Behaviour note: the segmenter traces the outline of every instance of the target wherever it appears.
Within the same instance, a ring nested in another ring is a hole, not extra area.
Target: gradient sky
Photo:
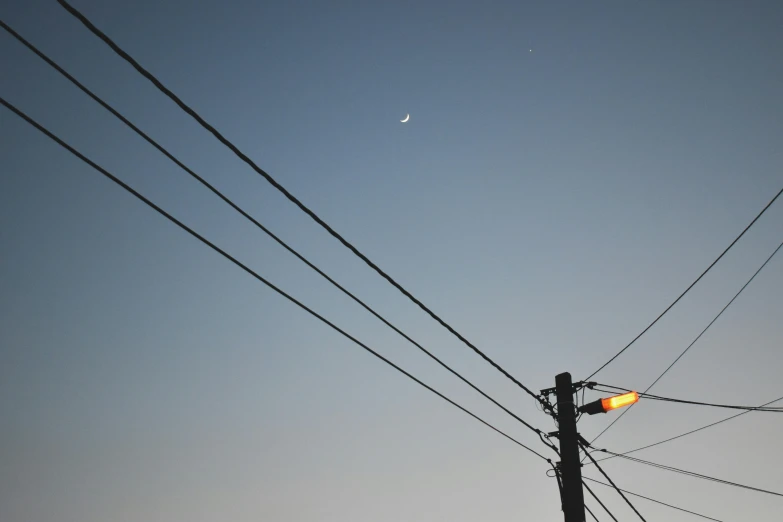
[[[772,0],[737,2],[384,2],[118,1],[75,0],[73,4],[315,211],[483,350],[534,390],[549,387],[563,370],[583,379],[635,336],[703,270],[783,185],[783,3]],[[4,522],[239,522],[562,521],[556,485],[540,461],[384,365],[262,286],[3,109],[0,115],[0,519]],[[229,152],[51,0],[28,0],[0,5],[0,17],[284,239],[489,393],[543,430],[555,429],[529,398],[399,294]],[[536,449],[546,450],[535,437],[308,270],[4,32],[0,36],[0,95],[264,275],[432,385]],[[775,258],[727,312],[654,389],[663,396],[756,405],[782,395],[783,259]],[[597,377],[604,383],[643,389],[680,353],[783,240],[783,202],[777,202],[711,273],[648,334]],[[712,429],[636,454],[643,458],[771,490],[783,491],[782,417],[753,412]],[[604,467],[621,487],[728,521],[780,521],[782,499],[672,474],[615,458]],[[642,402],[599,441],[616,452],[642,446],[728,416],[731,411]],[[634,503],[648,520],[689,521],[694,517],[637,499]],[[623,521],[634,515],[612,492],[596,485],[604,500]],[[591,438],[612,420],[610,416],[583,418],[579,430]]]

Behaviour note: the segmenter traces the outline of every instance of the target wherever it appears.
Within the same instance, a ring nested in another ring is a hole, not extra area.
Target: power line
[[[628,499],[624,494],[622,490],[620,490],[612,480],[595,460],[590,453],[589,453],[585,444],[579,441],[580,446],[586,455],[593,463],[602,475],[608,480],[611,485],[639,517],[643,522],[647,522],[644,518],[635,507]]]
[[[751,406],[729,405],[688,400],[665,397],[651,394],[644,393],[638,395],[642,398],[661,401],[713,407],[744,410],[751,411],[760,411],[783,412],[783,408],[777,407],[759,407]]]
[[[88,29],[105,43],[117,54],[125,60],[196,121],[243,161],[341,243],[410,300],[451,333],[524,391],[544,404],[542,400],[533,392],[442,319],[353,245],[316,214],[246,155],[175,94],[161,83],[157,78],[144,68],[133,58],[113,41],[80,12],[64,0],[58,0],[61,6],[77,19]]]
[[[690,349],[722,315],[765,267],[783,246],[783,241],[768,257],[732,298],[707,325],[681,353],[675,359],[647,388],[644,393],[648,392],[651,388],[655,386],[660,380]],[[594,442],[597,440],[630,411],[633,405],[626,409],[618,416],[591,441]]]
[[[270,282],[229,254],[193,230],[105,169],[101,167],[38,123],[26,114],[0,96],[0,103],[55,142],[75,156],[117,184],[186,232],[219,254],[274,291],[357,345],[428,390],[516,444],[551,464],[551,460],[497,428],[417,378],[403,369],[304,304]]]
[[[771,408],[747,406],[731,405],[719,404],[677,399],[662,397],[648,394],[640,395],[641,398],[666,402],[678,403],[728,409],[745,410],[748,412],[752,411],[769,412],[774,412],[783,413],[783,408],[775,407]]]
[[[479,388],[386,319],[363,301],[332,278],[281,239],[198,174],[184,164],[167,150],[110,105],[85,86],[45,54],[34,46],[0,19],[0,27],[6,31],[91,98],[107,110],[178,166],[261,230],[268,236],[308,266],[383,323],[416,347],[436,362],[516,420],[541,437],[543,433],[524,420]]]
[[[705,480],[763,493],[776,496],[783,497],[783,493],[781,493],[745,485],[730,481],[709,476],[702,474],[665,465],[621,454],[615,453],[605,449],[600,449],[599,451],[634,462],[669,471]],[[592,462],[598,467],[595,460]],[[592,456],[588,455],[592,460]]]
[[[766,266],[783,246],[783,241],[778,246],[767,258],[764,262],[753,274],[725,306],[720,311],[712,320],[669,366],[665,369],[645,391],[645,393],[651,389],[688,351],[732,304]]]
[[[598,497],[586,483],[582,480],[583,485],[588,492],[599,504],[609,515],[615,522],[619,522],[616,518],[611,512]],[[591,513],[594,519],[597,517]],[[587,477],[583,477],[584,480]],[[587,508],[586,504],[584,508]]]
[[[627,490],[622,490],[624,493],[647,500],[670,508],[684,512],[709,520],[716,522],[722,522],[721,520],[717,519],[692,511],[659,501],[646,496],[631,492]],[[583,477],[583,479],[600,484],[607,487],[612,487],[611,485],[588,477]]]
[[[601,371],[623,353],[651,328],[671,309],[706,275],[756,222],[777,199],[783,192],[783,187],[747,226],[743,230],[719,256],[699,275],[697,279],[690,284],[664,311],[630,342],[616,354],[584,380],[589,380]]]
[[[665,402],[679,403],[729,409],[747,410],[746,412],[754,411],[773,412],[783,413],[783,407],[774,407],[770,408],[763,406],[751,406],[729,405],[703,402],[680,399],[666,397],[640,392],[638,394],[639,398],[654,400]],[[600,384],[598,386],[620,390],[627,392],[632,390]],[[611,391],[594,388],[597,391],[601,391],[611,393]]]
[[[584,505],[585,509],[591,516],[595,522],[600,522],[598,519],[590,509],[587,505]]]
[[[627,455],[669,442],[686,436],[714,426],[733,419],[746,414],[752,410],[748,410],[728,417],[701,427],[655,443],[651,444],[622,453],[619,455]],[[761,407],[783,400],[782,396],[759,406]],[[598,460],[598,462],[615,458],[617,457],[613,455]]]

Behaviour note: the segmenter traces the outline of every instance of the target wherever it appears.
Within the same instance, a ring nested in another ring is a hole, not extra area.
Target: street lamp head
[[[631,405],[639,400],[638,392],[633,391],[628,393],[603,399],[601,399],[602,406],[605,412]]]
[[[628,406],[638,401],[639,397],[638,392],[629,392],[629,393],[602,399],[591,402],[580,407],[578,411],[592,415],[600,413],[606,413],[612,410]]]

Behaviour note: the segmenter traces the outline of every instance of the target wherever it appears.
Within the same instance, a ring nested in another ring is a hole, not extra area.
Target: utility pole
[[[565,522],[585,522],[585,513],[578,439],[579,436],[576,429],[576,408],[574,402],[574,392],[571,374],[567,372],[556,376],[557,421],[558,421],[561,460],[559,466],[562,482],[563,509]]]

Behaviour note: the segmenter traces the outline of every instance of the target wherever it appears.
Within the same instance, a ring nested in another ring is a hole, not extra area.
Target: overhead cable
[[[748,412],[756,411],[761,412],[772,412],[783,413],[783,408],[773,407],[758,407],[748,406],[730,405],[710,403],[686,400],[669,398],[646,394],[639,396],[642,398],[666,402],[686,404],[713,407],[727,409],[744,410]]]
[[[584,380],[589,380],[605,368],[622,354],[649,330],[670,310],[704,277],[745,234],[779,197],[783,192],[783,188],[781,188],[760,212],[756,216],[729,245],[671,304],[643,330],[616,354]]]
[[[606,473],[602,468],[595,460],[592,456],[588,451],[588,446],[580,440],[579,443],[587,457],[590,459],[599,471],[608,481],[611,485],[632,509],[643,522],[647,522],[646,521],[636,508],[624,494],[622,490],[619,489],[614,482]]]
[[[125,60],[196,121],[237,156],[336,239],[431,317],[506,377],[531,396],[543,403],[542,399],[508,372],[441,318],[335,230],[321,218],[240,150],[214,127],[201,117],[196,111],[186,104],[175,94],[161,83],[161,81],[144,68],[140,64],[99,29],[84,15],[64,0],[57,0],[64,8],[94,34],[105,43],[117,54]]]
[[[603,452],[634,462],[664,470],[686,475],[697,478],[722,484],[758,492],[780,497],[783,497],[783,493],[773,491],[746,485],[726,480],[713,477],[706,475],[661,464],[617,453],[604,449],[597,450]],[[598,467],[597,463],[593,459],[593,463]],[[588,455],[592,461],[592,457],[589,453]]]
[[[592,490],[582,479],[582,483],[584,487],[588,492],[599,504],[609,515],[615,522],[618,522],[618,520]],[[595,515],[592,516],[595,518]],[[583,477],[583,479],[585,478],[587,477]]]
[[[730,300],[706,326],[694,339],[655,380],[646,388],[645,393],[654,387],[660,380],[690,349],[722,315],[765,267],[783,246],[783,241],[775,250],[768,256],[764,262],[753,274]],[[600,438],[607,431],[629,412],[633,405],[626,409],[618,416],[591,441],[594,442]]]
[[[655,443],[644,446],[628,451],[620,453],[620,455],[626,455],[640,451],[666,443],[692,434],[720,424],[746,414],[753,410],[747,410],[723,419],[672,437],[660,441]],[[773,400],[759,406],[762,407],[783,400],[783,396]],[[599,462],[615,458],[617,457],[613,455],[597,460]]]
[[[584,505],[585,509],[591,516],[595,522],[600,522],[599,520],[590,509],[587,505]]]
[[[113,115],[191,176],[280,245],[387,326],[427,355],[436,362],[523,425],[541,436],[542,432],[528,423],[475,385],[393,324],[290,246],[275,234],[202,177],[184,164],[160,144],[131,122],[114,108],[95,94],[55,62],[25,39],[12,28],[0,19],[0,27],[6,31],[91,98],[107,110]]]
[[[639,398],[668,402],[703,406],[729,409],[746,410],[746,412],[756,411],[767,412],[774,412],[783,413],[783,407],[750,406],[732,405],[721,404],[696,401],[665,397],[642,392],[638,393]],[[598,384],[601,388],[609,388],[626,392],[630,392],[631,390],[614,386]],[[594,387],[595,390],[612,393],[609,391]]]
[[[270,282],[213,243],[202,236],[118,178],[91,160],[48,130],[12,104],[0,97],[0,103],[8,109],[75,156],[117,184],[196,239],[216,252],[277,293],[360,347],[426,389],[511,441],[551,464],[551,460],[502,431],[406,371],[327,319]]]
[[[722,522],[721,520],[679,507],[642,495],[623,489],[622,491],[627,494],[653,502],[676,510],[684,512],[709,520],[716,522]],[[583,479],[611,488],[614,486],[588,477],[583,477]]]

